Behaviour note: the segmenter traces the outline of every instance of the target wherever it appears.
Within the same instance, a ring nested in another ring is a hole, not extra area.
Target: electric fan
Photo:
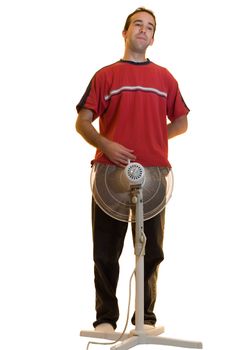
[[[93,166],[91,174],[91,187],[93,196],[97,204],[109,215],[117,220],[134,222],[136,221],[135,208],[135,204],[131,197],[131,191],[137,186],[142,188],[143,194],[143,206],[144,220],[149,219],[156,215],[162,210],[163,210],[171,195],[173,187],[173,178],[172,171],[167,168],[153,167],[144,167],[138,163],[129,163],[124,169],[111,165],[97,163]]]
[[[144,167],[140,164],[135,162],[129,162],[125,168],[121,168],[114,165],[95,163],[92,168],[91,175],[91,188],[94,199],[100,208],[111,217],[121,221],[135,223],[135,252],[136,260],[135,275],[136,281],[135,285],[136,289],[135,298],[135,329],[128,334],[122,334],[117,332],[109,333],[104,333],[93,331],[81,331],[79,335],[90,337],[118,340],[121,335],[121,344],[114,345],[111,349],[120,349],[125,350],[139,344],[157,344],[173,346],[181,346],[191,348],[202,348],[202,343],[194,341],[181,340],[159,337],[157,336],[164,332],[164,327],[158,326],[149,330],[144,330],[144,259],[146,238],[144,232],[144,221],[154,217],[164,209],[171,196],[173,188],[173,174],[171,169],[164,167]]]

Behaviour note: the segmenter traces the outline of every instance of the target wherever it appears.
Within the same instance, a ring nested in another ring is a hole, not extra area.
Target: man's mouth
[[[138,39],[146,41],[146,38],[141,36],[137,36],[137,40]]]

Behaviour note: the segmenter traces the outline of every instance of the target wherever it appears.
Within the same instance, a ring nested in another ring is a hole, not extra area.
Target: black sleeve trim
[[[80,109],[82,109],[83,108],[90,93],[91,88],[92,80],[91,80],[86,90],[79,103],[77,104],[76,109],[79,114]]]

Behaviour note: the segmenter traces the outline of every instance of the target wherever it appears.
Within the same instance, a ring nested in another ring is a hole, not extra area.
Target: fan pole
[[[134,334],[138,335],[144,332],[144,264],[145,246],[146,238],[144,232],[143,206],[143,196],[141,187],[136,187],[132,189],[132,201],[135,205],[135,215],[136,219],[135,230],[135,245],[136,267],[135,275],[136,277],[136,285],[135,306],[135,327]]]

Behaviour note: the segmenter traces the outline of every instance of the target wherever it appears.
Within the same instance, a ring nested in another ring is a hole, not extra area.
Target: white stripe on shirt
[[[139,86],[124,86],[120,88],[110,91],[109,95],[106,95],[104,98],[106,101],[110,99],[112,96],[120,93],[123,91],[135,91],[139,90],[142,91],[155,93],[163,97],[167,97],[167,93],[154,88]]]

